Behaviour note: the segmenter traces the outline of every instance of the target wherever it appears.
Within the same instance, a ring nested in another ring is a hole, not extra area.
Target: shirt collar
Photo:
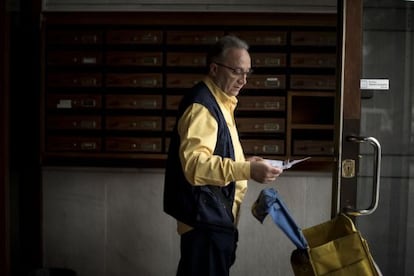
[[[224,92],[221,88],[219,88],[209,76],[206,76],[203,81],[207,86],[214,96],[217,99],[222,103],[233,110],[236,106],[238,101],[236,97],[234,96],[230,96]]]

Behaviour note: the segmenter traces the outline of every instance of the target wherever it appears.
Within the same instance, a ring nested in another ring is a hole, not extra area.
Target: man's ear
[[[217,70],[218,68],[217,64],[213,63],[210,63],[209,69],[209,73],[214,76],[218,75],[217,74]]]

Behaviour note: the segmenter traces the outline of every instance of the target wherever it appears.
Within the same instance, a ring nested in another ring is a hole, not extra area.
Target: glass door
[[[401,0],[363,0],[362,41],[362,60],[361,113],[360,132],[361,136],[375,136],[381,144],[382,152],[378,209],[371,215],[362,217],[356,220],[360,230],[364,233],[368,240],[375,259],[384,275],[414,275],[414,206],[414,26],[414,2]],[[358,181],[357,205],[363,206],[371,198],[373,170],[370,166],[373,157],[372,150],[365,144],[361,144]]]
[[[414,2],[401,0],[363,0],[362,17],[362,77],[360,85],[361,98],[360,137],[375,137],[381,145],[381,163],[379,179],[380,183],[378,206],[372,214],[364,216],[357,216],[356,221],[359,228],[368,241],[374,258],[381,270],[383,275],[414,275],[414,113]],[[356,203],[357,209],[363,209],[372,202],[374,188],[373,180],[375,176],[375,152],[369,143],[360,143],[359,148],[356,196]]]

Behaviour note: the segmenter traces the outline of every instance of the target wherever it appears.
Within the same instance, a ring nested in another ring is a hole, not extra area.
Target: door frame
[[[337,87],[339,94],[337,105],[338,110],[335,124],[337,129],[335,137],[336,159],[336,165],[333,174],[332,205],[331,216],[335,216],[346,208],[356,209],[357,187],[357,179],[359,164],[358,156],[359,154],[359,144],[348,141],[348,137],[352,135],[359,136],[360,130],[361,110],[360,81],[362,74],[362,30],[363,0],[338,0],[337,4],[338,10],[338,54]],[[342,172],[344,160],[353,160],[354,164],[354,174],[351,176],[345,176]]]
[[[10,19],[6,4],[7,1],[0,1],[0,68],[0,134],[0,163],[0,226],[0,275],[10,275],[10,235],[9,231],[10,227],[9,220],[9,178],[8,174],[9,170],[9,137],[9,104],[9,71],[8,67],[9,61],[8,59],[10,50],[9,45],[9,41]]]

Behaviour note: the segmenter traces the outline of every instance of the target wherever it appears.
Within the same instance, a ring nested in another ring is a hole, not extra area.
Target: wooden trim
[[[310,26],[319,26],[336,27],[336,14],[310,14],[298,14],[293,17],[292,14],[282,13],[250,13],[240,12],[238,18],[228,16],[228,13],[220,12],[132,12],[128,13],[110,12],[64,12],[60,13],[46,12],[44,14],[47,19],[48,23],[59,24],[72,24],[75,22],[82,25],[105,24],[114,24],[115,21],[117,25],[128,24],[146,24],[155,26],[168,24],[173,25],[185,25],[189,26],[194,25],[207,25],[211,26],[215,24],[222,26],[244,25],[255,26],[272,26],[276,25],[281,26],[299,26],[303,25]]]
[[[362,69],[362,3],[359,1],[353,1],[353,3],[346,6],[346,29],[344,41],[345,41],[344,78],[344,103],[344,113],[343,111],[344,120],[351,119],[360,119],[361,115],[360,86],[360,81]]]

